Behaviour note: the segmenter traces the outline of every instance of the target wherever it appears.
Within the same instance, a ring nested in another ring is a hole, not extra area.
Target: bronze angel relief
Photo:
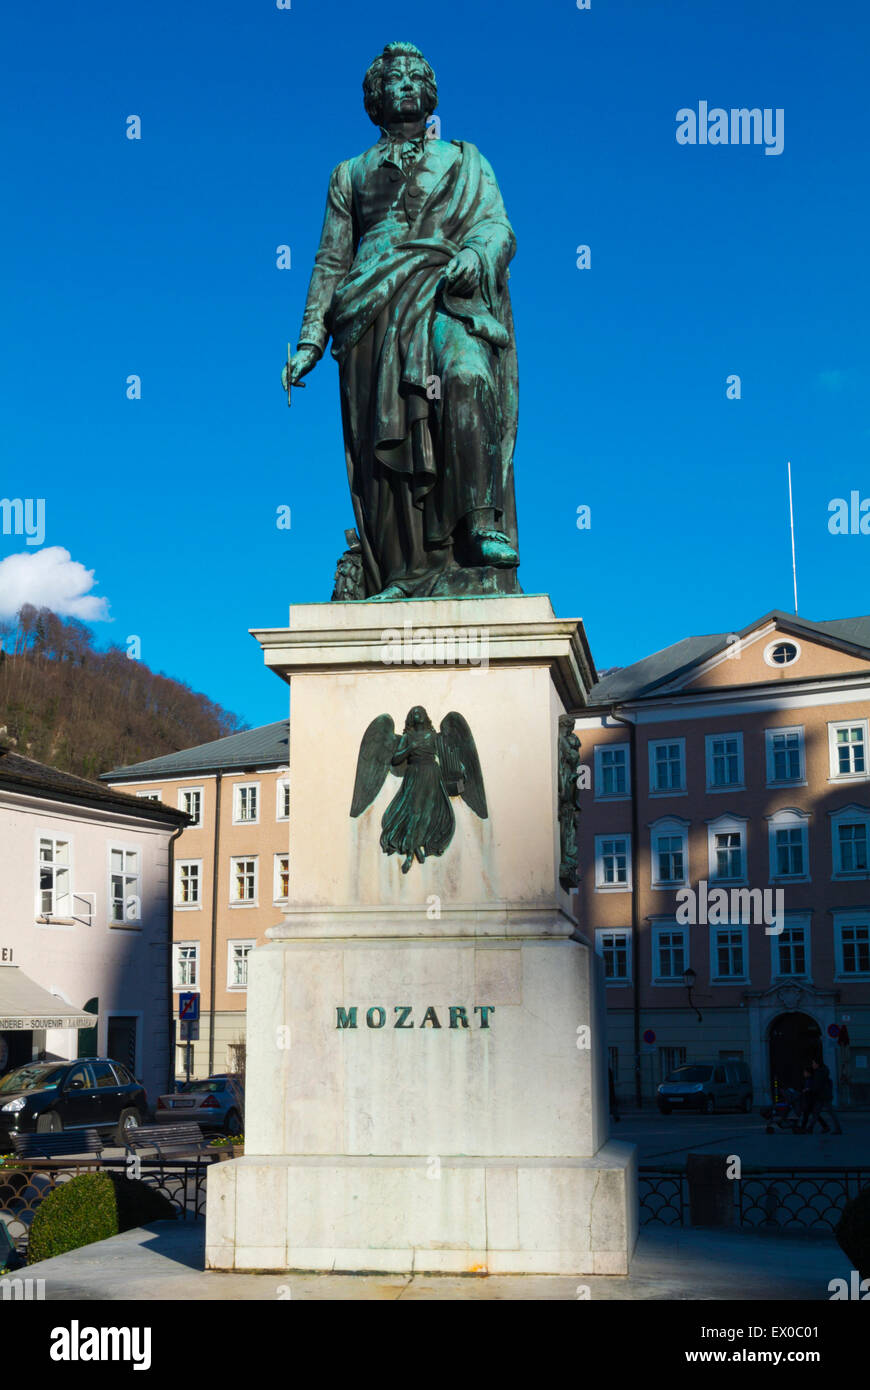
[[[387,713],[375,718],[365,732],[360,747],[350,817],[358,817],[374,802],[390,771],[403,782],[384,813],[380,841],[383,853],[403,855],[402,873],[408,872],[415,857],[421,865],[429,855],[442,855],[451,842],[456,824],[450,798],[459,795],[482,820],[488,816],[483,780],[473,735],[464,717],[455,711],[446,714],[437,732],[424,708],[417,705],[409,711],[402,734],[396,734],[393,718]]]

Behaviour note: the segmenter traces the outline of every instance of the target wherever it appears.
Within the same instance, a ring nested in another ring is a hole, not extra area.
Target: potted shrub
[[[164,1195],[144,1182],[105,1172],[92,1172],[81,1174],[57,1186],[42,1202],[36,1212],[31,1229],[28,1253],[28,1265],[154,1221],[175,1219],[175,1209]]]

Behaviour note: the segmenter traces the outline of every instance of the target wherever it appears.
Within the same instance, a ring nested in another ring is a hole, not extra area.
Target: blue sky
[[[494,165],[519,243],[511,281],[519,351],[521,402],[516,468],[523,589],[550,593],[558,615],[583,617],[598,667],[627,664],[690,633],[737,629],[772,607],[793,607],[785,460],[794,470],[800,612],[812,620],[866,612],[870,536],[831,536],[827,503],[854,490],[869,497],[866,77],[870,23],[862,3],[736,0],[594,0],[585,12],[572,0],[520,3],[293,0],[288,12],[268,0],[87,4],[15,2],[2,12],[5,205],[0,254],[5,331],[1,338],[3,495],[46,499],[45,547],[61,547],[89,571],[110,620],[94,623],[99,644],[139,636],[142,658],[258,724],[283,716],[287,691],[264,667],[248,627],[283,625],[289,602],[328,600],[345,527],[351,525],[333,361],[324,358],[288,413],[278,380],[288,338],[295,342],[332,166],[370,145],[376,133],[361,107],[362,73],[386,40],[406,38],[423,48],[438,74],[443,138],[472,139]],[[677,110],[698,105],[784,109],[784,152],[768,157],[761,146],[680,146],[675,138]],[[0,534],[0,559],[31,552],[20,537]],[[292,246],[292,270],[276,269],[276,246]],[[126,378],[141,376],[142,400],[126,400]],[[575,247],[591,246],[591,270],[577,270]],[[142,140],[125,138],[129,114],[141,116]],[[725,399],[728,375],[741,376],[741,400]],[[591,506],[591,529],[576,529],[579,505]],[[280,505],[291,507],[291,530],[274,525]]]

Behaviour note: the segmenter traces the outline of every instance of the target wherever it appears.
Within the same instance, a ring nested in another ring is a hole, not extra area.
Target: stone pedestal
[[[268,664],[293,685],[290,736],[292,905],[285,921],[249,959],[245,1157],[212,1168],[208,1182],[206,1262],[210,1268],[478,1272],[625,1273],[636,1236],[636,1180],[633,1148],[609,1142],[605,1032],[599,963],[572,916],[570,895],[559,886],[558,718],[585,703],[591,668],[580,623],[556,620],[546,596],[294,606],[289,629],[256,632]],[[388,712],[399,731],[413,705],[424,705],[436,727],[454,709],[468,721],[478,750],[489,810],[485,820],[455,797],[456,831],[445,853],[401,872],[401,859],[380,850],[381,818],[400,783],[391,775],[372,805],[355,820],[349,814],[361,736],[374,718]]]

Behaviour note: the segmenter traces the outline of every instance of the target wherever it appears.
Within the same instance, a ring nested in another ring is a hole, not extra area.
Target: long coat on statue
[[[395,584],[408,596],[448,593],[462,563],[461,520],[476,508],[494,508],[499,529],[517,546],[513,467],[518,395],[517,366],[507,272],[516,244],[492,169],[472,143],[424,139],[408,141],[385,133],[365,154],[339,164],[331,175],[324,225],[298,342],[324,349],[330,336],[339,366],[346,462],[362,555],[367,597]],[[473,249],[481,264],[480,286],[469,299],[445,292],[445,266],[462,249]]]

